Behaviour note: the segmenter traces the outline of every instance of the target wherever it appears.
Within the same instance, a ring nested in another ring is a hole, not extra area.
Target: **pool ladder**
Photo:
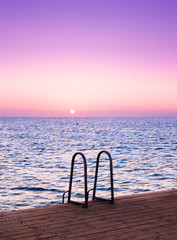
[[[112,158],[109,152],[107,151],[102,151],[97,155],[96,168],[95,173],[94,186],[92,189],[88,190],[87,187],[87,162],[85,157],[83,153],[79,152],[75,153],[72,158],[71,165],[70,179],[69,186],[69,190],[63,193],[62,204],[64,204],[65,194],[68,193],[68,199],[67,203],[71,203],[73,204],[80,205],[85,208],[88,208],[88,200],[89,192],[92,191],[93,191],[93,195],[92,200],[96,200],[107,201],[111,203],[112,204],[114,204],[114,196],[113,177],[113,169]],[[111,193],[111,197],[110,199],[99,197],[96,196],[96,191],[98,174],[99,162],[100,158],[102,154],[106,154],[108,156],[110,164],[110,177]],[[73,179],[73,175],[75,159],[77,155],[80,155],[82,158],[84,166],[84,186],[85,198],[85,202],[80,202],[71,200],[72,183]]]

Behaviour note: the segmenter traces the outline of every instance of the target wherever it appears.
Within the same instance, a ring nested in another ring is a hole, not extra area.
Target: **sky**
[[[177,0],[67,0],[0,0],[0,117],[68,117],[72,116],[79,117],[177,117]]]

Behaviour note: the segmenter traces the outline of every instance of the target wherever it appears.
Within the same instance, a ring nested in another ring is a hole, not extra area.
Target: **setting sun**
[[[75,114],[76,111],[73,109],[71,109],[70,112],[70,114]]]

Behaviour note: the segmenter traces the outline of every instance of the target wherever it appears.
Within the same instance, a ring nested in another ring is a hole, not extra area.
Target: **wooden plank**
[[[75,214],[74,217],[71,217],[67,219],[64,217],[62,219],[66,221],[62,221],[60,220],[61,216],[59,213],[59,215],[55,214],[51,217],[46,219],[44,218],[39,218],[33,219],[31,218],[27,220],[24,221],[30,225],[34,223],[33,222],[38,226],[46,225],[48,222],[48,226],[51,225],[53,225],[53,222],[60,224],[61,227],[63,227],[63,224],[69,224],[70,222],[70,227],[73,225],[71,224],[76,224],[78,221],[83,220],[89,222],[93,216],[92,214],[90,217],[90,213],[89,211],[89,215],[78,215],[80,216],[76,219],[75,220],[76,216]],[[158,208],[156,207],[158,206],[151,207],[151,209],[146,209],[137,208],[133,210],[132,208],[131,210],[131,214],[138,216],[140,209],[141,211],[140,215],[143,216],[143,214],[148,215],[153,215],[154,213],[154,209],[156,209],[156,215],[158,212],[159,211],[163,213],[165,210],[169,211],[174,211],[176,206],[176,200],[175,198],[175,202],[170,204],[171,208],[173,206],[175,207],[171,209],[168,207],[165,208],[165,207],[164,202],[160,209],[160,202]],[[115,215],[112,215],[116,209],[117,208],[112,208],[110,212],[110,210],[107,212],[107,219],[110,215],[112,218],[113,219],[118,217],[118,215],[121,215],[121,219],[125,219],[127,216],[129,219],[130,214],[130,210],[128,209],[126,212],[125,208],[122,212],[119,208],[118,210],[120,211]],[[99,215],[99,214],[94,217],[94,218],[98,223],[99,219],[101,220],[105,218],[105,216],[106,212],[104,210],[104,214]],[[72,221],[74,218],[74,223]],[[84,211],[87,213],[87,210]],[[165,203],[166,205],[167,203],[167,202]],[[83,211],[83,210],[84,209],[80,210]],[[149,212],[152,211],[152,213]]]
[[[34,215],[33,213],[31,216],[30,216],[23,214],[22,215],[24,220],[26,221],[31,219],[36,220],[40,218],[44,218],[47,214],[49,219],[50,218],[53,216],[58,215],[63,215],[63,217],[67,217],[70,219],[75,218],[76,212],[78,213],[76,214],[81,214],[82,212],[82,216],[84,216],[84,212],[87,218],[91,217],[96,213],[104,216],[105,213],[108,212],[107,214],[112,214],[112,211],[116,211],[116,210],[120,212],[123,211],[123,212],[135,209],[141,209],[145,207],[145,205],[147,209],[152,208],[156,202],[150,202],[146,200],[145,199],[146,202],[144,204],[140,203],[139,202],[136,206],[135,203],[130,202],[130,204],[126,204],[124,207],[123,203],[120,204],[119,200],[117,200],[115,205],[113,206],[109,204],[105,207],[105,204],[103,203],[99,203],[99,211],[97,211],[97,206],[95,210],[94,207],[95,206],[89,208],[89,216],[87,216],[88,209],[83,209],[77,206],[77,207],[73,205],[67,205],[66,211],[69,207],[69,211],[62,212],[58,211],[60,210],[60,208],[56,209],[55,210],[54,212],[46,211],[44,215],[42,212]],[[165,201],[158,202],[158,206],[160,207],[161,206],[165,207],[164,202],[168,203],[166,202],[169,200],[172,207],[172,199],[170,199],[166,198]],[[11,217],[19,218],[22,216],[18,214],[18,210],[17,212],[16,210],[17,214],[11,214]],[[176,202],[176,197],[174,197],[174,201]],[[35,213],[35,209],[33,212]],[[157,206],[154,207],[157,208]],[[109,212],[108,210],[109,208]]]
[[[27,240],[46,239],[78,239],[104,239],[166,239],[174,239],[177,234],[177,190],[169,190],[150,193],[140,194],[129,196],[122,196],[115,199],[115,204],[113,205],[104,202],[96,201],[89,202],[89,209],[84,209],[79,206],[69,204],[63,205],[58,205],[47,207],[9,212],[7,213],[0,213],[0,239],[3,240],[18,240],[23,239]]]
[[[150,199],[162,198],[164,197],[165,199],[169,197],[177,196],[177,190],[175,189],[172,190],[162,191],[143,193],[137,194],[124,196],[116,197],[115,199],[119,201],[120,203],[125,202],[123,203],[127,202],[130,203],[130,202],[142,200],[142,201]],[[6,212],[6,216],[8,214],[12,215],[13,214],[18,214],[18,215],[27,213],[30,217],[31,213],[33,215],[34,213],[39,214],[37,213],[41,212],[45,214],[45,211],[49,211],[53,212],[57,209],[59,208],[61,213],[63,210],[64,212],[68,210],[69,212],[71,207],[72,208],[73,205],[67,205],[67,209],[65,208],[66,204],[63,205],[55,205],[51,206],[43,207],[32,209],[19,210],[10,212]],[[93,207],[101,203],[98,201],[91,201],[90,200],[89,205]],[[132,201],[128,201],[131,197]],[[105,202],[104,204],[110,204]]]
[[[69,225],[70,230],[71,228],[75,229],[76,223],[77,225],[78,223],[77,232],[82,225],[78,225],[83,220],[85,224],[89,224],[91,220],[92,220],[92,226],[95,222],[96,226],[107,224],[108,227],[110,223],[110,219],[111,218],[112,222],[115,221],[116,223],[123,224],[130,222],[135,222],[140,220],[141,218],[141,221],[145,219],[146,220],[150,219],[152,221],[153,219],[160,218],[170,217],[176,215],[177,215],[177,210],[175,206],[171,209],[166,208],[158,209],[154,214],[154,211],[148,211],[143,213],[137,211],[136,214],[131,214],[132,216],[128,213],[120,215],[121,214],[114,215],[113,217],[110,216],[109,218],[106,214],[106,218],[105,220],[105,215],[100,218],[96,217],[94,219],[86,219],[86,217],[84,221],[81,217],[83,216],[78,216],[78,218],[74,221],[66,221],[62,222],[61,219],[55,219],[52,221],[47,221],[46,219],[39,221],[34,221],[32,225],[31,222],[28,222],[29,225],[38,227],[43,228],[49,227],[51,229],[56,229],[54,228],[61,229]],[[116,219],[119,218],[119,220]]]

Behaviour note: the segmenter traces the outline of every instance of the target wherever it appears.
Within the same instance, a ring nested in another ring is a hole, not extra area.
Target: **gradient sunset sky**
[[[177,0],[0,0],[0,116],[29,117],[58,117],[71,116],[70,109],[76,109],[74,116],[130,117],[177,117]]]

